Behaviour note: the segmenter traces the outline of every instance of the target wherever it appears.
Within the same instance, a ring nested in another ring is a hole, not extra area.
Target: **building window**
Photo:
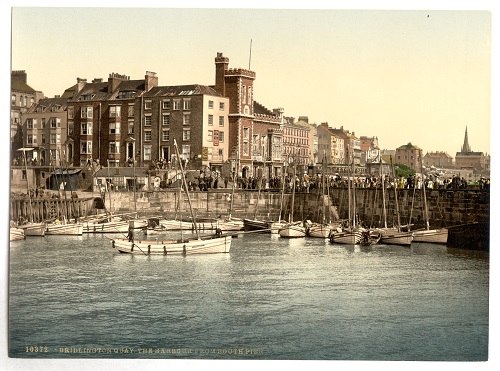
[[[144,125],[147,126],[151,126],[152,122],[152,116],[150,115],[146,115],[144,118]]]
[[[28,134],[27,137],[27,144],[30,145],[35,145],[37,144],[37,140],[36,135],[30,134]]]
[[[81,118],[93,118],[93,110],[92,106],[85,106],[81,107]]]
[[[42,129],[45,129],[46,127],[46,120],[47,119],[43,118],[41,120]]]
[[[209,114],[208,117],[208,125],[213,125],[213,115]]]
[[[167,130],[162,130],[162,141],[169,141],[169,137],[170,131],[169,129],[165,129]]]
[[[43,133],[41,136],[41,144],[46,144],[46,137]]]
[[[30,118],[26,120],[27,125],[27,129],[34,129],[36,126],[36,119]]]
[[[129,119],[128,124],[128,134],[134,134],[134,121]]]
[[[219,110],[223,111],[225,108],[225,104],[224,102],[220,102],[219,105]]]
[[[175,99],[173,103],[173,110],[180,110],[180,99]]]
[[[81,123],[81,135],[92,135],[92,123]]]
[[[91,154],[92,152],[92,141],[82,141],[81,144],[81,154]]]
[[[184,114],[183,117],[183,125],[190,125],[190,114]]]
[[[208,142],[213,142],[213,132],[214,131],[210,130],[208,132]]]
[[[110,130],[110,134],[120,134],[120,123],[118,122],[114,123],[110,123],[109,126]]]
[[[144,160],[146,161],[150,161],[151,159],[151,150],[152,146],[150,145],[144,145],[143,150],[144,155]]]
[[[121,107],[119,106],[110,106],[109,109],[109,116],[110,118],[119,117],[121,116]]]
[[[56,144],[56,139],[57,141],[56,135],[57,134],[50,134],[50,144]]]
[[[133,105],[129,105],[128,108],[128,117],[133,117],[134,115],[134,107]]]
[[[183,110],[190,110],[191,108],[191,100],[189,99],[184,99],[183,102]]]
[[[53,128],[60,128],[61,126],[61,119],[59,118],[51,118],[50,121],[50,127]]]
[[[151,141],[152,137],[152,132],[150,130],[146,130],[144,133],[144,141],[149,142]]]
[[[223,143],[224,141],[224,133],[223,131],[219,131],[218,135],[219,139],[219,142]]]
[[[69,119],[73,119],[74,117],[74,108],[73,106],[69,106],[67,110],[68,118]]]
[[[185,129],[187,128],[183,129],[183,141],[189,141],[190,139],[190,129]]]
[[[74,123],[75,122],[71,121],[69,122],[68,123],[68,136],[73,136],[74,132]]]
[[[219,126],[223,127],[224,125],[224,116],[219,116]]]
[[[162,125],[170,125],[170,114],[163,114],[162,119]]]
[[[109,142],[109,154],[118,154],[120,153],[119,148],[120,150],[120,143],[118,142]]]
[[[16,105],[16,95],[13,94],[11,97],[11,101],[12,105]]]
[[[249,156],[249,129],[250,128],[247,127],[243,128],[243,155]]]
[[[144,103],[144,109],[149,110],[152,108],[152,101],[150,100],[145,100]]]
[[[245,104],[247,100],[247,97],[246,92],[247,94],[246,86],[244,85],[242,85],[242,93],[241,91],[242,99],[242,103]]]
[[[182,145],[182,157],[187,160],[190,158],[190,145]]]
[[[209,109],[213,109],[214,105],[214,101],[213,100],[209,100],[208,103],[208,107]]]
[[[162,108],[165,110],[170,110],[171,108],[171,101],[169,100],[166,100],[162,101]]]

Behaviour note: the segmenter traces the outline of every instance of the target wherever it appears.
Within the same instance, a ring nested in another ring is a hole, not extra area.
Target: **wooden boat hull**
[[[116,221],[97,223],[99,222],[91,222],[83,223],[83,233],[127,233],[129,229],[129,222],[124,220],[122,221]]]
[[[283,238],[296,238],[305,237],[306,235],[306,228],[299,224],[290,224],[286,226],[279,230],[279,236]]]
[[[410,246],[413,240],[413,232],[398,232],[397,230],[387,229],[376,229],[382,233],[380,241],[381,244],[395,245],[406,246]]]
[[[24,230],[24,235],[27,236],[41,236],[41,237],[45,236],[46,230],[46,224],[44,223],[31,223],[23,225],[19,227]]]
[[[240,231],[244,229],[244,225],[243,221],[239,220],[218,220],[217,223],[217,227],[223,231],[223,232],[232,231]]]
[[[329,237],[331,232],[331,228],[329,226],[325,225],[313,225],[307,229],[307,236],[315,238],[323,238],[325,239]]]
[[[269,228],[270,230],[270,222],[268,221],[246,219],[245,219],[243,221],[244,231],[249,231],[266,230],[262,232],[265,232],[270,233]]]
[[[444,228],[440,229],[427,230],[417,231],[413,231],[413,242],[423,243],[421,242],[427,243],[446,244],[448,239],[448,229]]]
[[[160,225],[165,227],[168,230],[174,231],[175,230],[194,230],[194,226],[192,222],[189,222],[172,219],[161,219],[160,221]]]
[[[121,253],[141,255],[188,255],[203,254],[228,253],[230,251],[232,236],[224,236],[218,238],[181,240],[177,241],[169,240],[162,241],[152,240],[138,240],[130,241],[124,238],[112,239],[112,247],[116,249]]]
[[[342,231],[332,231],[329,239],[331,243],[335,244],[339,244],[358,245],[360,244],[363,237],[363,231],[361,230],[348,231],[347,229]]]
[[[46,230],[45,234],[48,235],[82,235],[83,231],[83,225],[79,223],[69,223],[67,224],[48,224]]]
[[[9,232],[10,236],[10,241],[23,240],[25,239],[25,234],[23,229],[19,228],[11,227]]]
[[[289,224],[283,221],[277,221],[275,222],[271,222],[269,226],[271,234],[278,234],[281,229],[285,228],[285,227]]]

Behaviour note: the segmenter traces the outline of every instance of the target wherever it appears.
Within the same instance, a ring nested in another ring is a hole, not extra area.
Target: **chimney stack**
[[[118,86],[122,81],[129,80],[129,77],[125,75],[121,75],[117,73],[110,73],[108,79],[108,93],[113,93],[118,87]]]
[[[159,86],[158,85],[158,78],[156,72],[146,71],[145,78],[145,90],[146,92],[150,90],[151,88]]]
[[[26,70],[19,70],[15,71],[12,71],[11,74],[11,78],[13,78],[17,80],[19,80],[25,84],[27,84],[27,73],[24,71]]]
[[[77,81],[77,92],[80,92],[83,88],[85,85],[87,81],[87,80],[83,78],[79,78],[78,76]]]

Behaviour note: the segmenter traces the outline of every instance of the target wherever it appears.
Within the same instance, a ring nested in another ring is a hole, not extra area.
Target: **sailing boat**
[[[294,210],[294,206],[296,178],[296,166],[294,163],[294,171],[292,181],[292,198],[291,207],[289,213],[289,220],[287,224],[278,231],[280,237],[287,238],[298,238],[306,236],[306,229],[302,222],[302,221],[297,222],[293,222],[292,219]]]
[[[380,239],[381,244],[397,245],[406,246],[410,246],[413,239],[413,232],[408,231],[408,232],[401,230],[400,214],[398,201],[397,186],[396,182],[394,184],[395,201],[397,218],[397,226],[392,228],[387,228],[387,218],[385,204],[385,187],[384,176],[382,175],[382,189],[383,199],[384,221],[384,228],[377,228],[377,230],[381,232],[382,235]],[[394,180],[396,181],[395,174],[391,155],[391,165],[393,173]]]
[[[359,226],[356,217],[356,197],[353,186],[354,160],[352,160],[348,170],[348,218],[347,225],[343,227],[339,227],[335,229],[332,229],[329,239],[331,243],[338,244],[344,244],[355,245],[364,244],[368,245],[371,244],[371,235],[370,231]]]
[[[422,185],[423,189],[424,213],[426,224],[425,230],[417,230],[413,231],[413,242],[423,242],[441,244],[446,244],[448,239],[448,228],[430,229],[429,221],[429,215],[426,196],[426,185],[424,181]],[[422,176],[422,181],[423,179],[422,153],[420,149],[420,164]]]
[[[27,166],[26,151],[30,151],[34,149],[31,148],[21,148],[18,150],[23,152],[23,158],[25,167],[26,177],[27,191],[29,206],[29,211],[28,222],[16,226],[24,231],[24,236],[45,236],[46,228],[46,223],[35,223],[33,220],[33,211],[30,187],[29,186],[29,179]]]
[[[109,215],[99,215],[94,217],[90,217],[83,221],[83,233],[127,233],[129,230],[129,221],[123,219],[117,215],[113,216],[112,211],[112,202],[111,191],[110,187],[106,181],[106,187],[108,191],[110,207]],[[108,178],[111,179],[109,173],[109,161],[108,159],[107,168],[108,174]],[[122,215],[131,215],[137,213],[128,213]]]
[[[322,221],[321,223],[314,223],[307,228],[307,236],[311,237],[320,238],[329,238],[332,229],[341,226],[338,224],[327,223],[326,218],[326,209],[325,204],[330,201],[328,184],[326,185],[327,191],[327,195],[325,195],[325,181],[324,170],[321,175],[322,185],[322,191],[318,195],[318,201],[321,197],[322,203],[322,211],[321,215]],[[323,171],[326,165],[324,160],[323,163]],[[329,214],[330,216],[330,209]]]
[[[144,255],[185,255],[198,254],[221,253],[229,253],[231,245],[232,236],[217,234],[201,238],[193,211],[188,187],[183,169],[182,162],[179,160],[182,176],[183,184],[188,201],[191,215],[197,237],[189,239],[182,238],[178,240],[135,240],[133,238],[118,238],[112,239],[112,247],[117,249],[120,253],[124,253]],[[176,151],[177,157],[180,160],[180,157],[176,141],[174,138],[174,147]]]
[[[239,151],[237,148],[237,166],[233,174],[233,178],[232,187],[230,198],[230,205],[229,212],[227,217],[219,217],[216,221],[216,225],[218,229],[224,232],[229,231],[240,231],[244,229],[244,222],[240,218],[236,218],[232,217],[232,211],[234,200],[235,189],[237,181],[237,177],[239,166]]]
[[[56,206],[58,211],[58,215],[60,215],[62,220],[56,219],[50,223],[47,224],[46,235],[82,235],[83,227],[81,223],[72,223],[67,220],[67,203],[65,202],[64,210],[59,210],[59,204],[57,201]],[[63,178],[63,173],[62,169],[60,170],[61,180],[62,181],[58,182],[57,175],[57,171],[55,167],[55,159],[54,161],[53,172],[56,182],[59,198],[61,198],[61,193],[60,189],[61,185],[63,186],[64,194],[65,201],[67,201],[66,196],[65,183]],[[52,157],[50,154],[50,161],[52,161]],[[56,160],[57,158],[57,151],[56,153]]]
[[[286,226],[287,223],[283,220],[281,218],[283,210],[284,193],[285,187],[285,174],[286,173],[282,172],[282,183],[280,201],[280,208],[278,217],[278,221],[270,222],[269,227],[271,234],[278,234],[280,229]]]
[[[259,185],[257,201],[255,207],[253,219],[243,219],[244,231],[254,231],[261,230],[264,232],[270,232],[270,223],[269,221],[257,219],[257,214],[261,195],[262,183],[262,176],[259,181]]]

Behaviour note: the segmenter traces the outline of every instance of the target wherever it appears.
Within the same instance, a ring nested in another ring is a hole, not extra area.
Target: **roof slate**
[[[194,95],[202,95],[221,96],[216,90],[211,87],[197,84],[193,84],[189,85],[169,86],[160,86],[154,87],[144,94],[144,97],[170,96],[176,96],[183,95],[187,96]]]

